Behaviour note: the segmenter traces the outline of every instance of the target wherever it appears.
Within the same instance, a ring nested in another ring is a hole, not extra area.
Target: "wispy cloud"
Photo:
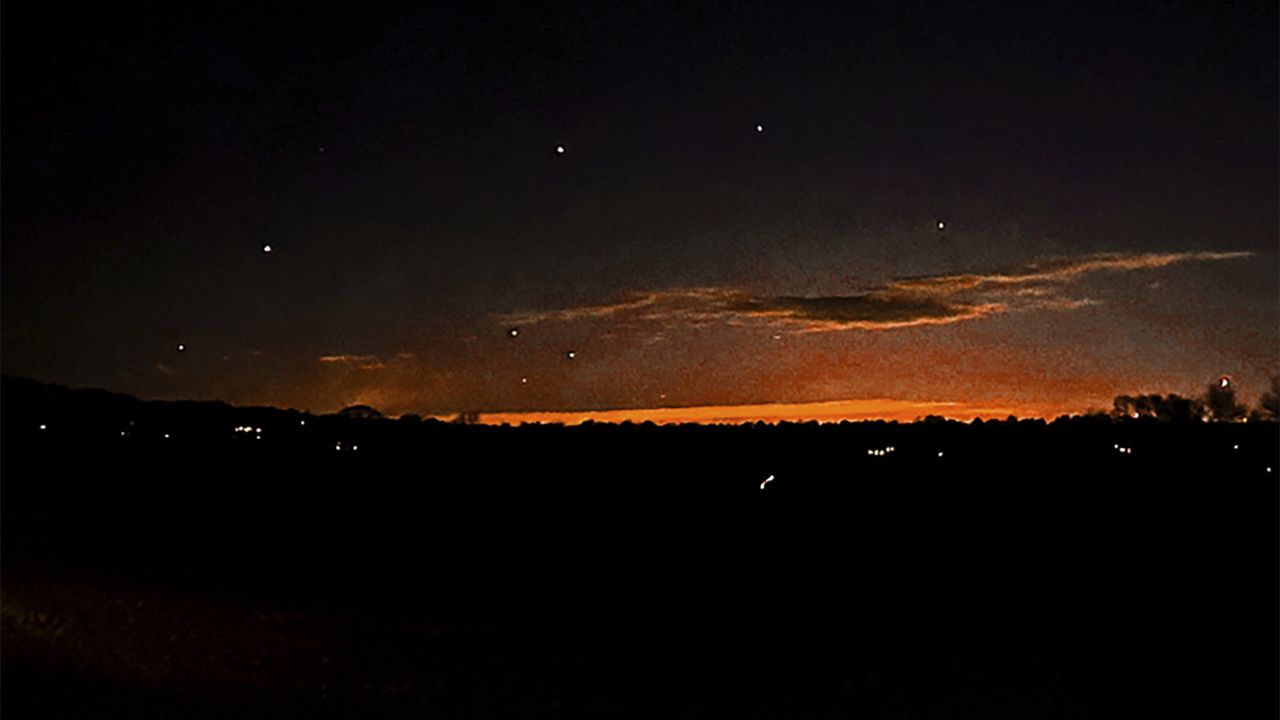
[[[763,324],[806,332],[890,329],[961,322],[1009,312],[1032,310],[1071,310],[1100,303],[1094,299],[1070,296],[1069,288],[1087,274],[1153,270],[1181,263],[1231,260],[1251,257],[1250,252],[1190,252],[1182,253],[1099,253],[1073,257],[1043,258],[1015,268],[997,271],[902,277],[859,294],[831,296],[756,296],[738,288],[710,287],[627,294],[613,302],[560,310],[519,312],[500,317],[502,323],[524,325],[546,322],[567,323],[596,318],[674,326]]]
[[[386,365],[378,356],[370,355],[339,354],[320,356],[318,359],[320,363],[347,366],[367,371],[384,369]]]

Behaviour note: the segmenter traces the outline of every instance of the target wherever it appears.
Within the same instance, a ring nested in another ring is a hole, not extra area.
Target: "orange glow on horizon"
[[[576,425],[588,420],[601,423],[642,422],[651,421],[657,424],[697,423],[702,424],[738,424],[762,421],[767,423],[816,421],[822,423],[848,421],[877,420],[909,422],[928,415],[937,415],[956,420],[968,421],[976,417],[987,419],[1003,419],[1011,415],[1021,418],[1051,418],[1079,412],[1075,407],[1005,403],[922,402],[881,398],[802,403],[781,403],[660,408],[646,408],[588,411],[551,411],[482,413],[480,420],[485,424],[561,423],[567,425]]]

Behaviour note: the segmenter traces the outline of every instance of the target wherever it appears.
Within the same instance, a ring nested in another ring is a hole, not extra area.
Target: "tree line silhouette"
[[[1162,395],[1158,394],[1121,395],[1115,397],[1110,415],[1116,419],[1146,417],[1178,422],[1204,421],[1233,422],[1247,419],[1254,422],[1275,421],[1280,417],[1280,376],[1271,376],[1270,387],[1260,395],[1258,406],[1252,410],[1238,399],[1235,386],[1229,379],[1223,378],[1208,385],[1200,397],[1188,398],[1175,394]]]

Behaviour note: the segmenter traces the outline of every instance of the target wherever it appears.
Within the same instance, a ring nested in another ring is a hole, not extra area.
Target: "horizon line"
[[[933,414],[950,420],[1001,419],[1013,416],[1023,419],[1052,419],[1065,415],[1081,415],[1086,411],[1058,403],[927,401],[900,400],[889,398],[872,398],[790,403],[779,402],[746,404],[566,411],[553,410],[478,412],[478,424],[495,425],[550,424],[577,425],[588,421],[600,423],[644,422],[651,421],[657,424],[727,424],[797,422],[837,423],[843,421],[914,421]],[[455,414],[422,416],[444,421],[455,419]]]

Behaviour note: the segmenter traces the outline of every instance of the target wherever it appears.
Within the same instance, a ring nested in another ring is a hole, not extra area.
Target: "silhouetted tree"
[[[1228,382],[1216,382],[1208,385],[1203,402],[1210,418],[1216,421],[1234,421],[1245,417],[1248,412],[1248,408],[1237,401],[1234,385]]]
[[[479,424],[480,420],[480,413],[472,411],[465,411],[463,412],[459,412],[452,421],[454,424],[469,425]]]
[[[420,415],[411,413],[402,415],[398,419],[399,421],[407,423],[421,423],[422,419]]]
[[[355,405],[343,409],[337,414],[341,417],[349,419],[381,419],[384,417],[382,413],[371,406],[365,405]]]
[[[1152,417],[1166,421],[1186,422],[1200,419],[1204,414],[1204,408],[1200,402],[1173,394],[1166,396],[1151,394],[1133,396],[1123,395],[1116,396],[1113,401],[1112,418]]]
[[[1256,419],[1274,421],[1280,418],[1280,375],[1273,375],[1270,379],[1270,388],[1259,397],[1259,405],[1255,415]]]

